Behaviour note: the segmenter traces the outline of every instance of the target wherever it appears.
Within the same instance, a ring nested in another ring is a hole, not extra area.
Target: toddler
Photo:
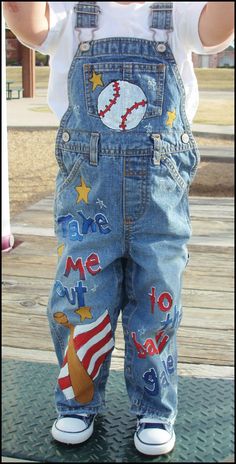
[[[190,127],[198,105],[198,91],[190,53],[216,53],[225,49],[232,41],[233,19],[233,2],[4,2],[4,14],[9,27],[25,45],[50,56],[49,104],[60,121],[56,139],[55,153],[59,168],[56,183],[54,208],[55,230],[58,241],[58,264],[48,306],[48,318],[60,369],[55,395],[58,417],[52,426],[52,435],[57,441],[68,444],[83,443],[93,434],[95,416],[104,410],[106,385],[118,318],[121,312],[125,344],[125,359],[124,374],[132,413],[137,417],[137,428],[134,435],[134,445],[139,452],[149,455],[169,454],[175,444],[174,425],[177,413],[177,355],[176,334],[182,318],[181,294],[182,276],[188,260],[187,243],[191,234],[188,193],[199,163],[199,153]]]

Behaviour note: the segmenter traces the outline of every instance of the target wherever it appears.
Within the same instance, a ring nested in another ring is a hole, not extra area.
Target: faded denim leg
[[[117,162],[114,170],[114,160],[110,157],[101,157],[97,166],[91,166],[88,157],[84,156],[75,172],[74,167],[77,162],[73,154],[67,157],[64,166],[70,173],[66,177],[62,170],[58,174],[55,204],[55,230],[58,241],[58,263],[54,282],[48,307],[48,317],[53,341],[60,368],[59,376],[55,391],[56,408],[59,414],[84,413],[94,414],[105,409],[105,387],[109,372],[112,351],[114,347],[117,320],[122,304],[123,271],[121,262],[123,225],[122,224],[122,202],[120,192],[120,183],[114,183],[112,199],[110,193],[110,184],[113,176],[118,180],[123,163]],[[115,200],[116,208],[114,209],[113,200]]]
[[[135,414],[158,418],[159,421],[174,425],[177,413],[177,365],[178,359],[176,337],[182,314],[181,294],[183,273],[188,259],[187,243],[191,234],[189,217],[187,189],[179,187],[176,182],[168,173],[164,165],[156,167],[150,164],[147,200],[145,213],[138,218],[129,226],[130,248],[130,255],[126,268],[127,295],[129,300],[123,311],[123,323],[126,345],[125,368],[125,376],[127,388],[131,403],[131,411]]]

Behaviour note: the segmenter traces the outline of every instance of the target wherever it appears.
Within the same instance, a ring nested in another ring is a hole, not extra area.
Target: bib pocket
[[[128,119],[130,115],[134,114],[136,110],[142,109],[142,119],[152,118],[162,114],[164,92],[166,64],[114,62],[103,63],[91,63],[83,65],[83,69],[85,96],[85,101],[88,115],[99,118],[101,118],[109,113],[113,118],[112,113],[117,117]]]

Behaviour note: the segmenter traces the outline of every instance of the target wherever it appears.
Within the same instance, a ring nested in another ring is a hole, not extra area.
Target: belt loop
[[[153,161],[154,165],[160,165],[161,157],[161,153],[160,138],[160,134],[152,134],[151,137],[153,139],[154,143],[154,154]]]
[[[99,133],[91,133],[90,146],[90,165],[97,166],[98,164],[98,149]]]

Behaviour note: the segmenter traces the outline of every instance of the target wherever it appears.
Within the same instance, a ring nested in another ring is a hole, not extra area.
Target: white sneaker
[[[137,429],[134,436],[134,442],[136,449],[140,452],[144,454],[151,455],[160,455],[169,453],[174,447],[175,443],[175,435],[174,431],[172,427],[165,424],[159,423],[157,419],[143,417],[138,419],[137,425]]]
[[[51,432],[54,439],[62,443],[69,444],[77,444],[82,443],[90,438],[93,432],[94,428],[94,423],[95,415],[79,414],[78,415],[64,416],[59,416],[57,420],[53,424]]]

